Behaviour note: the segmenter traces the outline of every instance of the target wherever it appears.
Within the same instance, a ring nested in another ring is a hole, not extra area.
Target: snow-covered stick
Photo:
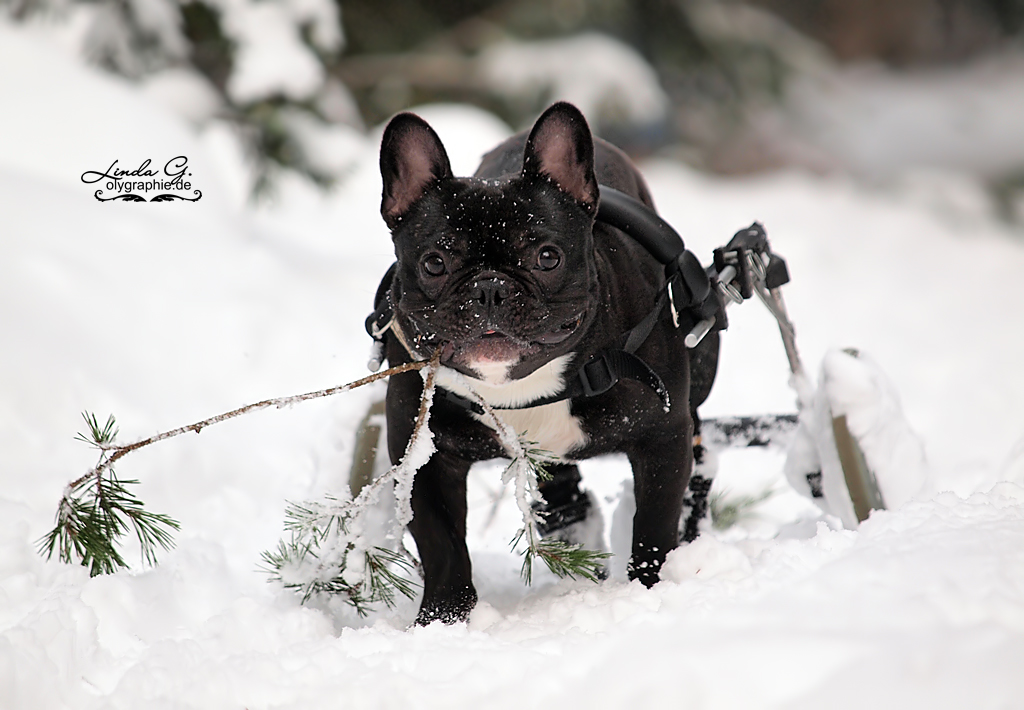
[[[276,551],[262,553],[273,579],[301,593],[304,602],[317,594],[337,595],[354,607],[360,615],[365,615],[372,603],[381,602],[392,608],[397,592],[411,599],[416,585],[402,574],[416,568],[418,564],[401,543],[404,528],[412,519],[411,495],[414,479],[418,470],[429,461],[435,450],[429,424],[439,358],[436,354],[423,370],[424,386],[416,421],[402,459],[361,491],[354,500],[342,502],[329,497],[327,503],[291,504],[286,512],[286,526],[292,533],[291,541],[281,541]],[[398,541],[394,550],[371,543],[366,528],[366,515],[379,502],[382,491],[393,482],[397,511],[389,537]]]
[[[300,523],[289,526],[296,531],[305,531],[329,527],[328,522],[353,510],[364,510],[376,504],[384,487],[393,480],[395,484],[398,511],[394,525],[395,531],[403,528],[412,520],[411,497],[412,483],[416,472],[426,463],[434,452],[433,438],[428,425],[429,415],[433,400],[438,359],[436,354],[432,360],[420,363],[423,367],[405,369],[421,369],[426,373],[417,419],[402,459],[385,473],[363,488],[354,500],[327,506],[320,504],[312,505],[318,511],[315,515],[304,519],[300,516],[291,516]]]
[[[459,372],[446,373],[454,380],[461,384],[470,399],[478,404],[498,435],[499,440],[512,460],[501,476],[503,485],[515,480],[515,498],[524,523],[509,544],[514,548],[524,541],[522,576],[527,585],[532,583],[533,560],[538,557],[543,560],[550,571],[560,577],[583,578],[596,582],[600,579],[605,559],[611,557],[609,553],[586,550],[582,546],[551,538],[542,538],[537,527],[539,519],[531,503],[544,500],[538,488],[538,481],[549,477],[544,467],[550,459],[546,452],[531,446],[531,442],[522,441],[517,434],[474,389]]]
[[[347,384],[297,395],[268,399],[240,407],[188,425],[169,430],[130,444],[120,445],[109,442],[93,444],[100,450],[113,452],[108,459],[69,485],[73,487],[90,477],[100,475],[120,458],[131,452],[152,444],[190,432],[199,433],[205,428],[251,412],[273,407],[281,408],[304,401],[331,396],[351,390],[393,375],[421,369],[429,365],[431,361],[415,361],[372,374],[368,376]]]
[[[412,488],[416,472],[427,463],[435,451],[432,433],[429,428],[429,418],[435,391],[435,380],[440,357],[436,354],[430,365],[424,372],[424,386],[418,413],[413,432],[400,462],[388,472],[395,482],[396,512],[394,526],[398,538],[401,539],[401,531],[412,521],[413,515],[411,504]]]
[[[113,469],[114,464],[129,453],[158,442],[190,432],[199,433],[206,427],[255,411],[272,407],[280,408],[304,401],[335,395],[396,374],[438,366],[436,353],[433,360],[403,364],[344,385],[291,396],[263,400],[128,444],[116,444],[115,418],[111,415],[103,427],[92,413],[83,413],[89,432],[75,437],[101,451],[98,463],[85,474],[69,483],[62,496],[55,518],[55,527],[39,541],[39,552],[49,560],[56,551],[61,561],[71,563],[76,560],[89,567],[92,575],[107,574],[128,566],[118,550],[119,540],[132,528],[139,540],[144,561],[152,565],[156,563],[155,545],[169,550],[173,545],[173,530],[179,530],[179,523],[168,516],[146,512],[142,504],[126,487],[139,481],[118,479]]]

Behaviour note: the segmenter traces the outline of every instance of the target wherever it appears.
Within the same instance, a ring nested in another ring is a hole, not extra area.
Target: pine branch
[[[343,566],[328,578],[301,579],[295,575],[302,576],[301,566],[317,559],[316,552],[308,540],[304,542],[294,538],[288,542],[281,541],[277,550],[262,552],[262,558],[273,581],[278,581],[286,588],[301,592],[303,604],[316,595],[338,596],[351,605],[360,616],[366,616],[376,603],[382,603],[389,608],[394,608],[397,592],[410,599],[414,598],[417,585],[405,577],[401,572],[412,572],[416,562],[405,554],[377,546],[362,551],[361,562],[364,574],[354,581],[345,573],[349,570]],[[345,551],[345,560],[350,555],[358,556],[360,551],[351,545]]]
[[[293,531],[290,542],[281,541],[276,551],[262,553],[269,572],[286,587],[301,590],[304,602],[317,593],[340,595],[362,615],[376,602],[392,607],[398,593],[411,598],[417,585],[402,574],[419,568],[418,562],[401,545],[401,531],[412,518],[411,493],[415,473],[435,452],[428,424],[439,363],[439,351],[429,361],[408,363],[341,386],[289,397],[264,400],[126,445],[115,444],[117,432],[113,415],[101,426],[94,414],[84,413],[88,431],[75,437],[101,450],[99,461],[92,470],[69,484],[58,508],[55,527],[39,543],[39,551],[49,559],[56,551],[61,561],[89,566],[91,575],[111,573],[128,566],[118,550],[118,540],[132,530],[139,541],[144,563],[156,564],[155,546],[171,549],[178,522],[166,515],[149,513],[127,488],[139,481],[118,479],[112,467],[118,459],[145,446],[261,409],[287,405],[344,392],[392,375],[424,369],[424,388],[414,429],[401,462],[361,491],[355,500],[343,503],[329,498],[327,503],[290,505],[286,512],[286,529]],[[503,482],[516,479],[516,498],[525,522],[512,544],[527,539],[522,577],[530,584],[534,559],[539,556],[554,574],[597,581],[602,562],[609,554],[584,550],[581,546],[540,537],[531,500],[542,500],[536,482],[549,478],[545,466],[553,457],[532,443],[521,439],[468,384],[471,398],[478,402],[491,420],[512,460],[503,477]],[[353,531],[388,483],[395,485],[397,509],[392,537],[398,539],[397,551],[378,546],[367,549]]]
[[[519,442],[522,453],[512,459],[506,471],[522,462],[529,466],[538,482],[546,482],[552,480],[553,476],[548,470],[548,466],[555,460],[550,451],[539,448],[537,442],[519,438]]]
[[[417,585],[402,574],[417,569],[418,563],[401,544],[402,531],[412,518],[411,495],[414,476],[435,452],[428,424],[440,355],[436,352],[425,368],[424,386],[416,421],[402,459],[387,472],[362,489],[354,500],[343,502],[327,495],[324,502],[288,504],[285,527],[293,533],[290,542],[280,541],[277,552],[264,552],[262,557],[273,580],[302,593],[303,603],[320,594],[338,596],[364,616],[376,602],[393,608],[397,593],[412,599]],[[377,503],[384,488],[394,483],[397,511],[390,536],[398,540],[396,551],[377,546],[368,547],[362,535],[366,514]]]
[[[78,433],[75,438],[100,450],[99,460],[94,467],[66,487],[56,514],[54,528],[38,541],[38,552],[49,560],[56,552],[60,561],[68,563],[78,562],[90,568],[90,575],[109,574],[128,566],[118,549],[120,539],[131,530],[139,541],[144,564],[156,565],[156,547],[173,548],[173,532],[180,529],[179,523],[168,515],[146,512],[143,502],[130,493],[128,487],[139,484],[137,480],[120,480],[112,467],[122,457],[146,446],[190,432],[200,433],[206,427],[255,411],[272,407],[281,408],[292,404],[345,392],[393,375],[425,368],[437,362],[436,354],[431,361],[406,363],[344,385],[293,396],[263,400],[181,427],[160,433],[130,444],[120,445],[115,442],[118,431],[112,414],[102,426],[93,413],[83,413],[88,433]]]
[[[415,596],[415,587],[420,586],[401,575],[394,572],[392,568],[397,567],[409,573],[413,570],[413,562],[407,557],[395,551],[380,547],[374,547],[374,554],[366,553],[365,567],[367,571],[372,597],[382,602],[389,608],[393,608],[395,591],[400,593],[410,600]]]
[[[568,577],[574,579],[581,577],[593,582],[598,582],[604,566],[604,561],[610,557],[610,553],[585,550],[581,544],[574,544],[552,538],[539,540],[533,550],[527,549],[524,554],[525,559],[533,556],[539,557],[546,565],[551,572],[560,577]],[[531,559],[528,563],[524,558],[524,568],[533,563]]]
[[[530,503],[543,500],[537,485],[538,480],[550,480],[550,475],[545,467],[553,460],[551,453],[538,448],[536,443],[521,438],[469,384],[466,380],[456,373],[469,397],[481,407],[495,429],[511,460],[502,477],[503,484],[515,479],[517,504],[523,517],[523,525],[509,544],[514,550],[522,540],[526,543],[521,575],[527,585],[531,584],[533,564],[536,558],[542,559],[550,571],[560,577],[584,578],[594,582],[599,581],[604,560],[610,557],[610,553],[585,550],[582,546],[555,539],[542,539],[537,527],[537,514]]]
[[[727,490],[710,495],[709,506],[713,528],[720,530],[729,529],[741,521],[756,515],[754,509],[759,505],[774,496],[776,491],[768,487],[760,493],[755,495],[744,495],[729,497]]]
[[[93,414],[83,413],[89,434],[78,433],[75,438],[101,449],[100,461],[90,476],[78,479],[66,489],[57,513],[55,527],[39,541],[39,552],[50,559],[55,551],[62,562],[71,563],[76,558],[90,569],[90,575],[109,574],[128,566],[118,550],[118,540],[132,530],[139,541],[143,562],[150,565],[156,565],[156,546],[168,550],[173,547],[172,531],[180,528],[179,523],[167,515],[150,513],[144,509],[144,504],[128,490],[128,486],[137,485],[138,480],[120,480],[110,464],[109,450],[117,435],[114,416],[110,415],[102,428]]]

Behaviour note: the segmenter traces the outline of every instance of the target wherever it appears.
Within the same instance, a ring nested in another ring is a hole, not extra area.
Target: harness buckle
[[[619,377],[612,367],[606,353],[601,353],[599,357],[595,357],[586,363],[578,372],[579,377],[585,395],[589,397],[605,393],[618,382]]]

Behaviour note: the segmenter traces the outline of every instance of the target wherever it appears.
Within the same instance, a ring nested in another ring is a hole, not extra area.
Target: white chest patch
[[[496,408],[518,406],[558,392],[563,388],[564,371],[573,357],[571,353],[555,359],[522,379],[507,381],[507,373],[512,363],[482,361],[471,366],[486,379],[465,377],[445,367],[438,369],[437,384],[463,396],[468,395],[464,382],[468,382],[480,397]],[[581,428],[579,420],[571,415],[568,400],[526,409],[513,409],[498,411],[497,415],[514,428],[521,438],[534,443],[537,447],[560,459],[569,452],[585,445],[589,439]],[[489,424],[486,417],[475,415],[478,420]]]

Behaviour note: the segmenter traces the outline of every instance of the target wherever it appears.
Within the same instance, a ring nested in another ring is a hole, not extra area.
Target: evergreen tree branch
[[[94,414],[83,413],[89,434],[80,433],[75,437],[102,450],[97,468],[103,467],[100,473],[80,478],[67,487],[58,509],[55,527],[39,541],[39,551],[49,559],[56,551],[61,561],[71,563],[75,558],[90,569],[90,575],[108,574],[128,566],[117,548],[117,540],[132,530],[139,541],[143,562],[152,565],[156,563],[156,546],[169,549],[174,545],[171,530],[179,530],[179,523],[165,514],[154,514],[145,510],[143,502],[130,493],[127,486],[136,485],[138,480],[120,480],[111,466],[108,452],[117,435],[113,415],[101,428]]]
[[[776,491],[769,487],[756,494],[730,496],[727,490],[714,493],[710,496],[709,507],[713,527],[718,530],[727,530],[742,521],[757,515],[755,508],[775,495]]]
[[[412,599],[417,585],[404,575],[420,566],[400,541],[404,528],[412,520],[411,495],[414,476],[434,453],[429,421],[439,360],[439,350],[424,368],[424,386],[414,427],[402,459],[385,473],[363,488],[354,500],[342,502],[328,495],[325,502],[290,504],[287,510],[285,528],[293,533],[289,542],[281,541],[276,552],[263,552],[263,560],[272,579],[280,582],[284,587],[301,592],[304,603],[317,594],[336,595],[349,604],[363,617],[375,602],[393,608],[397,593]],[[394,483],[396,510],[390,537],[398,540],[395,550],[368,543],[365,534],[365,516],[378,502],[385,486]]]
[[[604,565],[604,561],[610,557],[610,553],[587,550],[583,548],[581,544],[574,544],[553,538],[548,538],[538,541],[535,554],[541,558],[551,572],[560,577],[568,577],[574,579],[581,577],[592,582],[599,582]]]
[[[521,575],[526,584],[532,584],[532,570],[535,559],[540,558],[552,573],[560,577],[581,578],[596,582],[600,579],[604,560],[610,557],[609,553],[586,550],[581,545],[550,538],[542,538],[537,527],[539,521],[531,503],[543,500],[537,482],[551,477],[545,468],[552,459],[550,453],[538,448],[535,443],[522,439],[471,386],[461,375],[455,373],[454,377],[459,380],[470,398],[478,404],[495,429],[501,442],[512,460],[502,476],[503,484],[515,479],[517,504],[523,517],[523,525],[509,544],[514,550],[521,542],[525,542]]]
[[[119,459],[143,447],[190,432],[200,433],[206,427],[255,411],[271,407],[281,408],[292,404],[345,392],[393,375],[422,369],[436,364],[438,356],[429,361],[406,363],[343,385],[292,396],[263,400],[181,427],[163,432],[130,444],[120,445],[115,442],[118,431],[112,414],[102,426],[93,413],[82,413],[87,426],[87,433],[78,433],[75,438],[100,450],[99,460],[94,467],[66,487],[57,510],[54,528],[38,541],[38,551],[49,560],[56,553],[62,562],[71,563],[76,561],[89,568],[92,576],[111,573],[128,566],[118,549],[119,539],[133,531],[139,542],[144,563],[156,564],[156,546],[166,549],[173,547],[173,532],[180,529],[179,523],[168,515],[146,512],[143,502],[132,494],[127,487],[139,484],[137,480],[122,480],[116,476],[113,466]],[[426,418],[421,405],[421,416],[417,423],[417,431]]]

